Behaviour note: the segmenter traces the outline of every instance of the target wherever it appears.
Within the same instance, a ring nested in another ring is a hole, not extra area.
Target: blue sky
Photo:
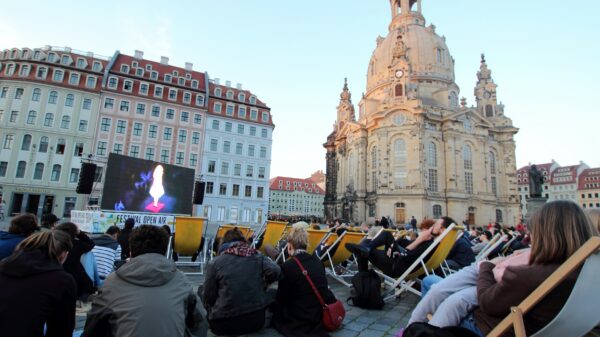
[[[2,4],[0,14],[0,49],[15,47],[65,46],[109,56],[116,50],[132,55],[135,49],[144,50],[146,58],[156,60],[168,55],[171,64],[182,66],[189,60],[197,70],[208,71],[211,77],[243,84],[271,106],[276,126],[273,145],[271,175],[306,177],[316,170],[325,168],[325,153],[322,144],[332,129],[344,77],[347,77],[356,104],[365,88],[367,66],[378,35],[386,36],[390,19],[389,0],[314,0],[294,1],[272,0],[241,0],[219,1],[198,0],[194,1],[7,1]],[[428,23],[436,24],[438,33],[447,37],[447,43],[456,62],[456,79],[463,95],[471,105],[480,55],[484,51],[498,89],[498,98],[506,105],[505,112],[521,130],[517,138],[517,166],[554,159],[562,165],[576,164],[580,159],[593,167],[600,166],[600,109],[595,100],[598,95],[600,72],[598,65],[600,22],[596,17],[600,9],[600,1],[584,0],[578,2],[530,0],[526,1],[440,0],[423,0],[423,10]]]

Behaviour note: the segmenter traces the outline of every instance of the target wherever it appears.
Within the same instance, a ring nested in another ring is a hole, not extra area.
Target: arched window
[[[488,104],[488,105],[485,106],[485,111],[486,117],[493,117],[494,115],[494,111],[493,106]]]
[[[43,135],[40,139],[40,144],[38,150],[38,152],[42,153],[46,153],[47,152],[49,140],[48,137],[44,136]]]
[[[40,101],[41,93],[41,89],[37,88],[36,87],[33,91],[32,96],[32,101],[36,101],[36,102]]]
[[[396,84],[395,89],[395,96],[398,97],[399,97],[403,96],[403,85],[401,84]]]
[[[406,143],[403,139],[399,139],[394,142],[394,171],[393,175],[396,188],[403,188],[406,186],[407,170],[407,156]]]
[[[433,218],[436,219],[441,218],[442,214],[442,209],[441,205],[433,205]]]
[[[25,151],[29,151],[30,149],[32,138],[32,136],[28,134],[24,135],[22,142],[21,150]]]
[[[221,92],[222,92],[221,88],[218,88],[218,87],[214,89],[214,93],[216,97],[221,97]]]
[[[58,96],[58,93],[55,91],[51,91],[49,95],[48,102],[50,104],[56,104]]]
[[[458,106],[458,96],[456,92],[452,91],[449,96],[450,107],[455,108],[459,107]]]
[[[42,163],[36,163],[36,164],[33,177],[34,180],[41,180],[43,176],[44,166],[44,164]]]
[[[474,132],[473,131],[473,126],[472,121],[468,118],[466,118],[463,122],[463,126],[465,130],[465,132],[470,133]]]
[[[53,166],[51,176],[51,181],[58,181],[60,180],[61,170],[61,165],[57,164],[56,164],[54,165]]]
[[[465,145],[463,149],[463,153],[464,167],[465,170],[472,170],[473,167],[472,162],[472,150],[470,146],[469,145]]]
[[[434,192],[438,192],[438,181],[437,168],[436,170],[437,164],[437,150],[435,142],[429,142],[427,145],[427,162],[428,168],[425,172],[429,191]]]
[[[15,177],[18,178],[24,178],[27,164],[25,161],[19,161],[18,163]]]
[[[490,180],[491,186],[491,190],[494,195],[498,195],[498,190],[496,172],[496,157],[494,153],[490,151],[489,154],[490,176],[491,174]]]
[[[372,190],[374,193],[377,189],[377,179],[378,161],[377,148],[375,145],[371,150],[371,180]]]
[[[502,223],[503,221],[503,215],[501,210],[500,209],[496,209],[496,222],[498,223]]]
[[[428,165],[431,167],[437,167],[437,152],[436,145],[433,141],[428,143],[427,153],[427,157]]]
[[[489,152],[489,156],[490,172],[492,174],[496,174],[496,157],[494,153],[493,152]]]
[[[61,126],[62,129],[69,129],[70,127],[70,116],[65,115],[65,116],[62,117]]]
[[[229,91],[227,91],[226,95],[227,99],[233,99],[233,93],[230,89]]]
[[[245,100],[245,94],[241,93],[239,93],[238,96],[238,100],[244,102]]]
[[[65,101],[65,106],[70,107],[72,107],[74,102],[74,95],[72,94],[67,94]]]
[[[48,127],[52,127],[53,126],[54,118],[54,114],[52,113],[46,113],[45,115],[44,122],[44,126]]]
[[[27,124],[28,124],[32,125],[36,123],[37,113],[35,110],[30,110],[28,114],[27,121],[26,120]]]

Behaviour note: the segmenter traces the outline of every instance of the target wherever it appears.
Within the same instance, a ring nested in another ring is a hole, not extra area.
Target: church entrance
[[[471,225],[475,225],[475,208],[473,207],[469,207],[468,218],[468,224]]]
[[[405,204],[403,203],[398,203],[396,204],[395,215],[395,220],[396,224],[405,224],[406,222],[406,215]]]

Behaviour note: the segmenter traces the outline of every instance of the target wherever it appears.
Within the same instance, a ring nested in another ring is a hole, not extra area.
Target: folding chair
[[[341,283],[348,287],[351,285],[343,279],[346,277],[350,277],[354,275],[349,269],[341,266],[341,264],[352,256],[352,253],[345,248],[346,243],[350,243],[359,244],[366,236],[366,234],[361,232],[356,232],[346,231],[332,244],[320,258],[324,263],[329,265],[326,269],[327,274],[328,274]],[[343,271],[341,273],[336,271],[336,266],[342,267]],[[338,247],[333,254],[331,252],[336,245]]]
[[[501,256],[506,256],[506,255],[509,251],[511,247],[511,244],[516,240],[517,236],[515,235],[513,235],[511,239],[506,243],[502,250],[499,254]]]
[[[465,228],[452,223],[446,230],[437,237],[434,241],[399,278],[394,278],[386,275],[380,271],[376,271],[384,280],[385,284],[390,288],[390,295],[384,298],[385,301],[395,298],[405,291],[410,291],[418,296],[422,296],[420,292],[411,287],[416,282],[418,277],[425,274],[428,275],[436,269],[440,267],[448,255],[456,240],[457,235]],[[425,260],[432,251],[434,251],[433,255],[426,261]]]
[[[584,264],[573,289],[564,306],[555,318],[543,328],[531,337],[544,337],[583,336],[600,323],[600,316],[597,310],[598,302],[600,302],[596,278],[600,273],[600,237],[592,237],[553,273],[541,285],[516,307],[511,308],[511,313],[490,332],[486,337],[499,337],[512,326],[516,337],[526,337],[526,332],[523,317],[527,313],[577,268]]]
[[[479,259],[478,261],[486,260],[491,253],[496,250],[499,246],[503,244],[503,241],[508,237],[505,235],[501,235],[499,239],[497,240],[484,251],[480,254]]]
[[[498,233],[492,237],[487,243],[484,247],[478,254],[476,257],[476,261],[480,261],[485,259],[486,257],[487,259],[487,254],[485,257],[483,256],[486,251],[494,244],[500,239],[501,235],[502,234]]]
[[[286,222],[267,221],[265,226],[263,240],[260,249],[261,252],[265,253],[265,246],[270,245],[276,247],[278,243],[282,238],[286,230],[287,224]],[[257,238],[260,236],[258,235],[255,237]]]
[[[198,252],[205,229],[205,218],[195,217],[175,217],[175,233],[170,239],[167,256],[170,260],[175,252],[180,256],[191,256],[197,253],[199,260],[192,262],[177,261],[176,266],[196,267],[200,267],[200,272],[184,273],[188,275],[202,275],[207,258],[206,257],[207,246],[205,242],[202,252]]]
[[[214,243],[221,239],[227,231],[236,228],[241,231],[241,232],[244,237],[244,238],[248,239],[254,234],[254,230],[251,227],[247,226],[240,226],[229,224],[225,225],[220,225],[216,232],[215,236],[211,241],[210,247],[211,251],[211,255],[213,258],[216,254],[217,253],[212,250]]]

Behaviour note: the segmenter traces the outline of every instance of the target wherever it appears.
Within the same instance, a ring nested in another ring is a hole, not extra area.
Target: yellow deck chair
[[[237,227],[242,233],[245,238],[248,239],[254,234],[254,230],[247,226],[239,226],[231,224],[226,224],[228,225],[220,225],[216,232],[215,237],[211,240],[210,247],[210,253],[213,258],[216,254],[216,252],[212,250],[212,246],[213,247],[215,242],[219,242],[220,239],[224,236],[227,231],[233,229]]]
[[[465,228],[452,223],[444,232],[437,237],[434,241],[401,276],[397,278],[393,278],[384,274],[380,271],[377,271],[379,275],[383,277],[384,281],[391,291],[391,294],[384,299],[385,301],[395,298],[403,292],[409,290],[418,296],[422,296],[420,292],[411,287],[416,282],[418,277],[425,274],[427,275],[434,270],[440,267],[447,257],[455,242],[457,237]],[[426,261],[425,260],[432,251],[434,251],[433,255]]]
[[[198,252],[205,229],[205,218],[197,217],[181,217],[177,216],[175,219],[175,232],[173,240],[174,244],[169,247],[167,255],[170,259],[174,253],[176,253],[180,256],[191,256]],[[179,261],[175,264],[179,266],[186,266],[191,267],[195,266],[200,267],[200,273],[185,273],[192,275],[202,274],[206,258],[206,245],[199,255],[199,259],[195,262],[187,262]]]
[[[336,240],[334,238],[330,238],[332,233],[326,230],[321,230],[307,229],[308,237],[308,244],[307,251],[309,254],[313,254],[316,248],[321,244],[324,239],[330,240],[331,244],[332,243]]]
[[[264,255],[265,251],[264,250],[266,245],[270,245],[276,248],[278,243],[281,240],[286,230],[287,224],[286,222],[267,221],[264,232],[264,236],[260,250]]]
[[[348,243],[359,244],[366,236],[366,234],[361,232],[356,232],[346,231],[333,243],[321,258],[326,265],[326,272],[335,279],[341,283],[349,287],[351,284],[344,280],[344,277],[352,277],[354,274],[344,267],[342,271],[336,271],[336,266],[341,266],[341,264],[352,256],[352,253],[346,249],[345,245]],[[332,256],[331,251],[334,245],[338,246]]]

